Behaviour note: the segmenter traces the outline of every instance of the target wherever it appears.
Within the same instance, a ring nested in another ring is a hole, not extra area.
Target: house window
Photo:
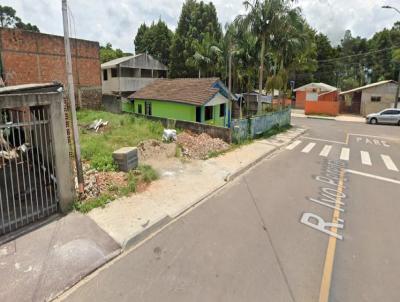
[[[118,77],[118,72],[117,68],[112,68],[111,71],[111,76],[114,77]]]
[[[213,107],[211,106],[206,106],[205,109],[205,118],[206,122],[208,120],[212,120],[213,118]]]
[[[226,104],[224,103],[225,104],[220,104],[220,110],[219,115],[220,117],[224,117],[225,115]]]
[[[145,114],[151,116],[152,114],[152,103],[147,101],[145,103]]]
[[[381,101],[381,97],[379,96],[371,96],[371,102],[380,102]]]
[[[107,69],[104,69],[103,72],[103,80],[106,81],[108,80],[108,74]]]
[[[138,104],[138,114],[142,114],[142,104]]]

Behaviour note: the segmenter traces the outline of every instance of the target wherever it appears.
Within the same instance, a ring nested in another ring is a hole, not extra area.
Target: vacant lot
[[[107,171],[111,171],[115,169],[112,157],[112,152],[119,148],[129,146],[137,146],[139,142],[149,139],[155,139],[160,140],[162,136],[163,126],[158,122],[150,121],[146,119],[131,116],[126,114],[120,115],[102,111],[86,110],[79,110],[77,114],[80,128],[80,138],[82,154],[83,159],[89,162],[92,167],[98,170]],[[108,121],[108,125],[99,129],[98,132],[86,128],[96,119],[101,119],[104,121]]]

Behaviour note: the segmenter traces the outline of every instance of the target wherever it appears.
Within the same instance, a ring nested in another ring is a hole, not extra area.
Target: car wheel
[[[371,124],[377,124],[377,119],[375,118],[371,118],[370,123]]]
[[[399,127],[400,125],[400,119],[397,124]]]

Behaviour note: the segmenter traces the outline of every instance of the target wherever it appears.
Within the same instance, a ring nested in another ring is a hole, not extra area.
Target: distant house
[[[112,94],[125,97],[142,88],[156,79],[161,78],[166,78],[168,69],[166,66],[148,54],[137,54],[139,55],[128,56],[120,58],[101,64],[102,76],[102,90],[103,94]]]
[[[386,108],[393,107],[397,86],[397,82],[392,80],[387,80],[374,83],[353,89],[346,91],[340,93],[340,113],[347,113],[358,114],[365,116],[371,113],[378,112]]]
[[[226,127],[229,125],[231,116],[229,98],[234,98],[224,84],[217,78],[202,78],[200,79],[160,79],[153,82],[134,93],[128,98],[132,101],[129,105],[124,107],[124,111],[131,112],[148,116],[153,116],[178,120],[196,122]]]
[[[335,91],[338,89],[337,88],[324,83],[309,83],[309,84],[299,87],[293,90],[296,94],[296,98],[295,107],[301,109],[305,109],[306,100],[307,101],[315,101],[318,99],[318,95],[329,92]]]

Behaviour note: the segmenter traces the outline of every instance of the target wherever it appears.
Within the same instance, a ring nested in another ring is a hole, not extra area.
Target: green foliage
[[[170,49],[172,41],[173,33],[167,26],[160,18],[157,23],[153,23],[148,28],[144,22],[139,28],[136,36],[134,40],[135,48],[135,53],[147,53],[151,55],[164,64],[168,66],[170,54]]]
[[[192,63],[196,51],[204,56],[205,55],[198,50],[204,46],[203,40],[208,39],[206,44],[217,46],[222,37],[222,30],[217,18],[217,15],[215,7],[212,2],[207,4],[203,2],[198,2],[195,0],[186,0],[183,5],[177,28],[174,36],[172,40],[170,59],[170,77],[194,77],[198,76],[198,65]]]
[[[131,53],[125,53],[120,49],[113,49],[111,43],[108,43],[104,46],[100,46],[100,59],[101,63],[107,62],[121,57],[132,55]]]
[[[110,202],[114,199],[111,195],[106,194],[102,194],[104,195],[101,195],[97,198],[90,199],[85,201],[78,201],[73,204],[73,209],[82,213],[87,213],[91,211],[92,209],[100,207],[103,208]]]
[[[38,27],[35,25],[30,24],[32,23],[24,23],[16,14],[16,10],[13,8],[9,6],[4,6],[0,5],[0,27],[9,28],[16,28],[38,32],[40,32]]]
[[[116,167],[112,157],[112,152],[122,147],[131,146],[135,146],[140,142],[147,139],[160,139],[162,136],[163,128],[161,123],[148,120],[144,118],[140,118],[125,114],[120,115],[102,111],[86,110],[79,110],[77,114],[80,127],[80,134],[81,150],[83,159],[89,161],[92,167],[104,171],[113,171]],[[110,123],[98,132],[90,130],[86,130],[86,126],[95,120],[100,118]]]
[[[158,173],[149,165],[140,165],[139,168],[140,173],[141,177],[141,180],[145,182],[145,183],[149,183],[153,181],[158,179],[159,177]]]

